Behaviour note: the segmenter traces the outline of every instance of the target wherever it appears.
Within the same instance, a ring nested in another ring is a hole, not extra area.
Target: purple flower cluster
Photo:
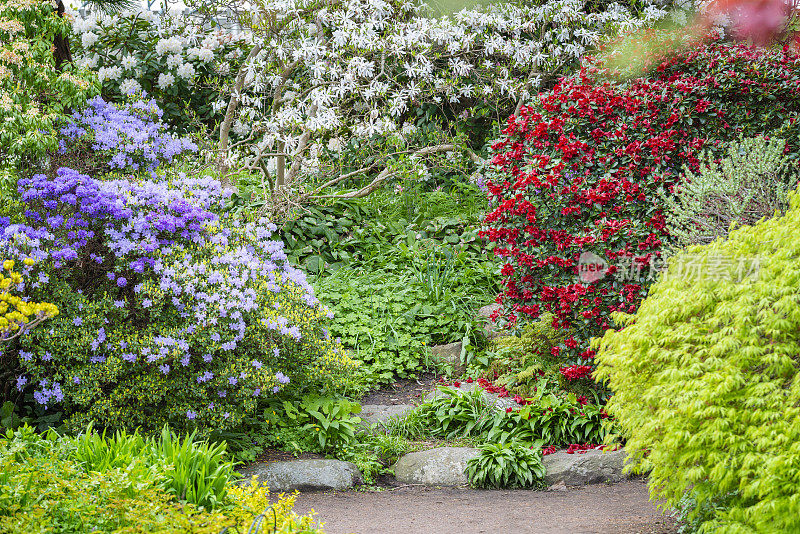
[[[52,180],[42,175],[19,181],[19,192],[27,207],[27,224],[13,224],[0,219],[0,251],[8,258],[34,257],[36,266],[24,268],[31,296],[52,295],[51,286],[69,281],[72,301],[49,298],[63,312],[52,324],[68,332],[70,340],[86,340],[85,346],[64,351],[55,335],[35,334],[20,341],[27,383],[36,387],[35,398],[43,405],[69,396],[72,405],[86,411],[86,417],[104,418],[103,398],[89,398],[112,389],[117,400],[135,394],[130,407],[143,402],[139,381],[146,380],[170,386],[148,390],[152,407],[168,403],[174,409],[164,417],[190,419],[194,424],[221,427],[237,424],[246,411],[254,409],[262,391],[278,391],[290,382],[286,373],[301,372],[318,357],[335,354],[333,340],[326,339],[316,321],[326,314],[303,273],[289,264],[281,242],[271,238],[277,227],[265,219],[241,224],[233,215],[219,215],[229,194],[216,179],[189,179],[182,173],[169,179],[100,181],[63,167]],[[58,369],[66,353],[86,355],[70,361],[72,379],[63,385],[47,387],[42,369]],[[127,416],[126,424],[134,424],[133,416]],[[308,354],[305,363],[297,354]]]
[[[148,102],[138,101],[128,104],[116,104],[108,103],[98,96],[89,102],[90,106],[81,112],[75,112],[70,122],[61,129],[60,153],[65,153],[79,145],[89,146],[94,153],[108,157],[107,165],[112,169],[135,171],[144,170],[155,171],[163,162],[172,162],[174,157],[187,152],[197,152],[197,145],[186,138],[176,138],[169,134],[160,119],[163,112],[152,99]]]

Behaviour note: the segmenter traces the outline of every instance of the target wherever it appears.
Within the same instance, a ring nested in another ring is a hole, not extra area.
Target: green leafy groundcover
[[[788,214],[734,231],[727,240],[690,248],[674,258],[665,276],[652,289],[635,316],[617,316],[627,327],[605,335],[599,345],[597,378],[607,380],[614,393],[607,407],[628,439],[626,449],[650,475],[651,493],[675,507],[688,491],[689,518],[703,532],[800,532],[800,289],[800,240],[796,239],[800,221],[800,195],[794,193]]]
[[[205,506],[198,506],[199,499],[193,498],[209,479],[210,472],[227,485],[232,471],[219,472],[220,448],[192,442],[192,437],[181,440],[162,437],[161,442],[145,442],[137,435],[117,433],[112,439],[89,433],[75,438],[59,435],[52,430],[43,435],[36,434],[29,426],[0,435],[0,532],[11,534],[56,533],[175,533],[216,534],[226,528],[234,532],[246,532],[258,515],[265,511],[260,532],[322,533],[310,516],[300,517],[292,512],[294,495],[270,499],[268,490],[255,484],[212,489],[221,495],[220,500],[204,500]],[[183,478],[182,472],[193,478],[192,487],[177,488],[173,483]]]

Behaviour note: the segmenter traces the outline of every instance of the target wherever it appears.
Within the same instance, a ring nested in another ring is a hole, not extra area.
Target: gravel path
[[[636,479],[610,485],[596,485],[560,491],[486,490],[482,491],[463,488],[404,487],[376,492],[301,493],[294,510],[302,515],[314,509],[328,534],[367,534],[388,533],[431,534],[524,533],[559,534],[671,534],[678,532],[674,522],[663,516],[649,500],[645,481]]]

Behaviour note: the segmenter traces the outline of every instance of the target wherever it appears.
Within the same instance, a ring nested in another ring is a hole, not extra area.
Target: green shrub
[[[799,532],[798,485],[800,478],[800,375],[797,355],[800,344],[800,241],[796,238],[800,220],[800,196],[794,193],[786,215],[733,231],[728,239],[693,247],[676,256],[634,316],[615,316],[626,328],[605,334],[599,345],[597,378],[607,381],[614,394],[607,405],[627,441],[626,448],[640,471],[650,470],[651,494],[674,508],[688,491],[696,504],[689,518],[697,517],[704,509],[711,516],[699,522],[701,532]]]
[[[0,365],[12,373],[0,374],[0,391],[31,393],[37,406],[66,413],[70,427],[80,430],[91,422],[103,428],[158,432],[164,425],[201,432],[235,427],[246,415],[256,411],[260,401],[284,389],[300,396],[307,391],[338,391],[353,383],[355,366],[326,330],[329,312],[315,296],[303,273],[289,264],[279,242],[271,238],[276,227],[265,220],[243,221],[224,211],[226,196],[217,180],[180,175],[148,180],[97,180],[63,167],[53,180],[41,174],[20,181],[21,193],[29,210],[26,225],[11,225],[0,219],[0,250],[9,250],[16,258],[42,257],[26,274],[25,297],[55,303],[61,314],[44,327],[14,341],[0,355]],[[71,231],[63,220],[80,221],[81,232]]]
[[[739,226],[753,224],[763,217],[771,217],[777,212],[784,212],[788,206],[788,193],[797,183],[796,169],[784,154],[786,143],[782,138],[768,140],[763,137],[739,139],[730,143],[724,157],[720,160],[716,154],[707,153],[698,172],[694,173],[687,169],[672,194],[663,194],[665,220],[675,248],[698,244],[706,244],[718,238],[727,236],[732,224]]]
[[[530,397],[540,390],[557,389],[583,394],[591,394],[595,391],[588,378],[569,380],[560,372],[561,368],[568,363],[560,354],[552,349],[563,346],[564,341],[570,337],[570,330],[556,329],[552,326],[553,314],[546,313],[536,320],[525,325],[518,336],[501,337],[494,340],[489,354],[490,362],[484,375],[496,385],[505,387],[509,392],[525,397]]]
[[[271,504],[267,490],[254,484],[231,487],[215,513],[189,503],[177,504],[173,496],[157,487],[158,482],[132,464],[127,466],[112,466],[112,462],[95,464],[101,469],[93,470],[75,456],[79,447],[73,438],[63,437],[52,431],[44,435],[35,434],[29,426],[15,432],[9,431],[0,438],[0,532],[12,534],[141,532],[216,534],[227,527],[246,531],[258,515],[272,509],[276,514],[268,513],[263,517],[262,530],[279,533],[302,533],[321,532],[309,517],[299,517],[292,512],[294,496],[282,497]],[[119,458],[128,454],[123,451],[139,439],[121,435],[116,446],[109,446]]]
[[[558,396],[552,393],[540,394],[528,401],[532,403],[517,409],[500,410],[488,404],[479,388],[467,393],[459,392],[450,388],[440,388],[443,394],[419,406],[404,416],[391,421],[387,426],[390,434],[412,439],[431,437],[451,439],[472,437],[495,443],[518,441],[530,444],[541,442],[546,445],[561,446],[576,443],[602,443],[609,431],[608,425],[602,421],[607,417],[600,406],[580,403],[573,394]]]
[[[479,488],[526,488],[539,487],[543,485],[543,479],[546,471],[542,461],[541,443],[529,444],[512,441],[499,444],[487,443],[478,447],[480,451],[479,455],[468,461],[466,472],[471,486]]]

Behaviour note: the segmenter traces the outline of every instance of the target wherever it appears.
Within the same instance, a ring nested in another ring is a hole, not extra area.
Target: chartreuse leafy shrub
[[[35,301],[45,298],[57,305],[61,313],[48,326],[16,340],[3,352],[3,360],[42,407],[62,406],[70,426],[80,429],[92,420],[101,428],[158,430],[166,423],[179,430],[231,429],[256,409],[260,398],[283,390],[295,392],[339,390],[351,383],[355,366],[324,328],[330,314],[315,296],[303,273],[288,264],[281,242],[270,238],[276,227],[265,220],[242,222],[223,211],[226,195],[216,179],[177,176],[138,181],[122,180],[100,181],[63,167],[52,180],[42,175],[19,181],[19,192],[27,207],[25,224],[2,224],[0,245],[7,257],[32,257],[38,263],[24,268],[27,295]]]
[[[482,234],[497,245],[493,251],[507,261],[502,268],[504,313],[512,320],[552,313],[555,327],[570,327],[572,335],[557,347],[579,367],[592,357],[587,341],[612,325],[610,313],[635,311],[662,264],[659,256],[669,238],[659,191],[676,183],[685,164],[695,173],[703,148],[719,157],[727,149],[726,141],[768,132],[785,140],[792,154],[797,154],[800,105],[800,58],[790,51],[751,48],[714,41],[695,44],[656,62],[653,71],[635,79],[621,79],[600,60],[587,60],[579,73],[561,80],[554,88],[510,118],[500,140],[493,147],[494,155],[487,185],[492,207],[485,220],[489,228]],[[588,271],[588,266],[601,265],[600,271]]]
[[[471,486],[479,488],[530,488],[542,486],[546,470],[542,462],[542,452],[540,443],[532,445],[515,441],[500,444],[488,443],[479,446],[479,454],[467,462],[466,472]]]
[[[707,154],[697,173],[687,171],[675,188],[673,194],[664,194],[666,226],[671,236],[672,245],[677,248],[698,244],[706,244],[718,238],[727,236],[732,224],[739,226],[753,224],[762,218],[785,212],[788,206],[788,194],[797,184],[797,169],[785,154],[786,144],[782,139],[768,139],[760,137],[744,138],[730,142],[723,158],[716,162],[714,154]]]
[[[67,20],[59,16],[53,4],[36,0],[8,0],[0,4],[0,177],[7,178],[14,167],[34,163],[48,152],[57,149],[60,121],[73,109],[82,107],[87,99],[100,91],[95,76],[66,62],[56,69],[52,48],[55,36],[68,34],[69,26]],[[2,179],[3,185],[11,185],[8,180]]]
[[[111,532],[217,533],[228,527],[243,532],[261,517],[261,531],[305,533],[321,532],[309,516],[299,517],[292,510],[295,496],[281,497],[274,503],[270,504],[268,490],[255,484],[230,487],[223,500],[215,503],[215,510],[185,502],[177,503],[174,496],[160,488],[162,477],[154,476],[160,473],[169,475],[169,464],[153,465],[152,449],[140,455],[130,453],[139,439],[120,434],[115,437],[116,444],[93,449],[109,454],[115,461],[98,461],[95,455],[87,461],[81,450],[80,438],[61,436],[53,431],[38,435],[26,426],[16,431],[7,431],[0,439],[0,530],[9,534]],[[190,449],[196,450],[198,444],[194,443]]]
[[[800,376],[798,358],[800,343],[800,244],[796,237],[800,218],[800,196],[793,194],[786,215],[732,231],[728,239],[690,248],[673,258],[667,272],[653,287],[636,314],[617,317],[626,328],[606,333],[599,344],[597,378],[606,381],[614,393],[607,406],[627,442],[626,448],[639,470],[650,471],[651,494],[674,508],[687,491],[691,495],[689,520],[699,519],[700,532],[797,532],[800,528],[798,485],[800,478]]]

